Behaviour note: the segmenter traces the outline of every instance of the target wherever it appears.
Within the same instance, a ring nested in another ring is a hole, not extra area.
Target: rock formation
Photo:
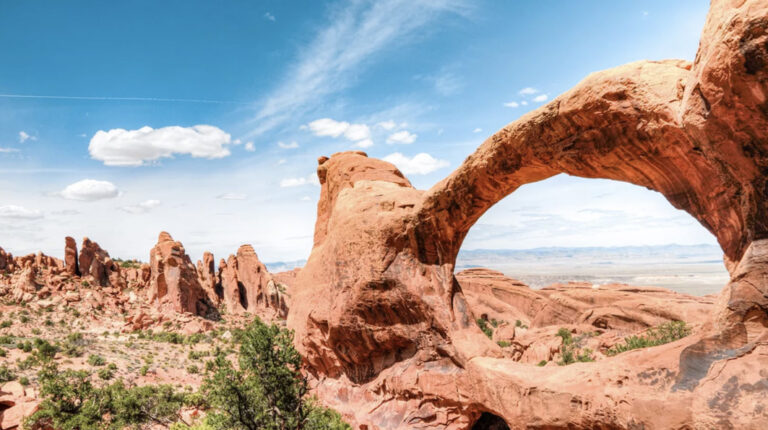
[[[220,261],[219,275],[224,302],[230,312],[237,313],[248,312],[257,315],[263,319],[286,318],[288,307],[280,283],[276,282],[258,257],[251,245],[242,245],[238,250],[236,255],[231,255],[226,262]]]
[[[6,252],[1,246],[0,249],[0,271],[4,270],[8,270],[11,271],[12,269],[11,265],[12,267],[13,258],[11,254]]]
[[[174,241],[170,234],[166,232],[160,232],[157,243],[150,252],[150,271],[151,275],[148,296],[150,302],[158,304],[160,307],[180,313],[188,312],[198,315],[205,315],[210,310],[207,301],[206,295],[198,280],[196,268],[185,251],[181,242]]]
[[[594,285],[590,283],[555,284],[539,290],[533,290],[521,282],[507,277],[496,271],[485,269],[470,269],[455,274],[475,318],[480,318],[513,321],[519,320],[530,328],[557,325],[582,324],[603,330],[616,330],[627,333],[635,332],[671,321],[685,321],[690,324],[702,323],[710,317],[714,308],[714,298],[692,296],[657,287],[644,287],[621,284]]]
[[[80,273],[82,277],[91,276],[96,284],[103,286],[109,286],[111,280],[116,282],[119,278],[120,267],[110,259],[109,253],[101,248],[97,243],[92,241],[88,238],[84,237],[82,243],[78,263]],[[65,258],[67,252],[65,249]]]
[[[500,417],[512,428],[758,428],[768,426],[765,370],[768,360],[768,177],[768,2],[757,0],[713,0],[695,61],[644,61],[593,74],[560,97],[513,122],[484,142],[455,172],[428,191],[415,190],[393,165],[350,151],[319,159],[318,176],[322,185],[312,254],[293,286],[288,326],[296,331],[296,343],[316,379],[316,393],[354,423],[369,429],[423,428],[464,429]],[[488,208],[523,185],[560,174],[625,181],[659,191],[676,207],[687,211],[718,238],[733,275],[705,326],[679,342],[620,355],[595,363],[541,368],[503,358],[503,351],[480,332],[453,272],[457,253],[468,230]]]
[[[202,261],[198,260],[197,265],[198,278],[209,300],[216,306],[220,304],[223,296],[217,277],[214,258],[213,254],[208,251],[204,252]]]
[[[79,276],[80,274],[78,259],[77,248],[76,243],[74,238],[68,236],[65,239],[65,245],[64,260],[67,273],[73,276]]]

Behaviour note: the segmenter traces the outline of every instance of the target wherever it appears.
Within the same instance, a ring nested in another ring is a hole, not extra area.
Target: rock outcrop
[[[220,261],[219,275],[223,300],[229,311],[235,313],[249,312],[267,320],[278,318],[284,319],[287,315],[288,307],[282,285],[275,281],[264,265],[259,259],[251,245],[242,245],[238,250],[236,255],[231,255],[226,262]]]
[[[67,273],[73,276],[80,276],[80,273],[78,261],[78,256],[76,243],[74,238],[68,236],[65,239],[65,243],[64,260]]]
[[[768,174],[768,3],[761,0],[713,0],[695,61],[644,61],[593,74],[557,99],[513,122],[484,142],[455,172],[428,191],[415,190],[393,165],[350,151],[319,159],[318,176],[322,185],[312,254],[293,286],[288,326],[296,331],[296,344],[316,378],[316,393],[355,424],[370,429],[468,429],[487,416],[502,418],[512,428],[759,428],[768,426],[765,371],[768,364]],[[704,326],[679,342],[623,354],[599,362],[541,368],[504,358],[502,349],[480,332],[453,272],[457,253],[469,229],[488,208],[523,185],[560,174],[625,181],[659,191],[676,207],[687,211],[718,238],[733,275]]]
[[[485,269],[469,269],[455,274],[475,318],[514,322],[518,320],[532,328],[556,325],[581,324],[604,330],[614,330],[626,333],[636,332],[671,321],[684,321],[690,324],[700,324],[707,320],[714,310],[715,299],[711,297],[700,297],[677,293],[663,288],[634,286],[619,284],[594,285],[590,283],[555,284],[539,290],[533,290],[523,283],[505,276],[501,272]]]
[[[105,287],[111,285],[110,280],[114,283],[119,282],[120,277],[119,275],[120,269],[118,265],[112,261],[108,252],[102,249],[97,243],[92,241],[88,238],[84,236],[81,247],[78,262],[79,269],[81,276],[86,277],[90,276],[95,284]],[[114,287],[120,287],[117,283]]]
[[[8,253],[0,246],[0,270],[5,270],[12,271],[13,257],[10,253]]]
[[[166,232],[161,232],[158,238],[158,242],[150,252],[150,283],[148,293],[149,301],[158,305],[163,308],[180,313],[188,312],[198,315],[206,315],[210,310],[205,292],[199,282],[196,269],[186,252],[181,242],[176,241]]]
[[[207,296],[212,303],[217,306],[221,303],[223,296],[220,285],[217,278],[214,257],[212,253],[206,251],[203,255],[203,259],[197,261],[197,269],[199,280]]]

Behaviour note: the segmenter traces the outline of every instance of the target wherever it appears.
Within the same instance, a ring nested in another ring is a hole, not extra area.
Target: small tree
[[[222,351],[218,351],[212,363],[211,371],[204,381],[202,389],[213,409],[206,420],[209,425],[218,429],[277,430],[349,429],[350,427],[342,422],[338,413],[314,406],[306,399],[307,381],[300,371],[301,357],[292,345],[293,333],[273,324],[268,326],[257,319],[242,333],[237,370]]]

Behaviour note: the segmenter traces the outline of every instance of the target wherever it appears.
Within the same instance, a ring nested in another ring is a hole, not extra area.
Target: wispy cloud
[[[33,141],[38,139],[36,137],[29,134],[22,130],[22,131],[19,132],[19,142],[22,143],[26,142],[27,140],[31,140]]]
[[[374,2],[350,2],[330,16],[330,25],[319,32],[311,43],[300,53],[299,60],[288,72],[284,81],[263,101],[253,120],[255,126],[250,135],[260,134],[296,117],[298,113],[310,109],[320,100],[349,86],[360,69],[368,65],[373,57],[385,49],[390,49],[401,42],[412,40],[409,36],[445,13],[464,14],[467,9],[464,0],[385,0]]]
[[[280,183],[280,187],[287,188],[300,186],[307,185],[319,185],[319,181],[316,174],[313,173],[305,177],[287,178],[283,179]]]
[[[247,199],[247,195],[243,193],[235,193],[230,192],[222,194],[221,194],[216,197],[217,199],[226,200],[245,200]]]
[[[129,213],[134,214],[140,214],[148,212],[160,205],[161,202],[158,200],[147,200],[134,205],[124,206],[119,209]]]
[[[269,12],[266,12],[264,15],[264,17],[265,19],[270,21],[275,22],[276,20],[275,16]]]
[[[0,218],[17,219],[26,219],[24,220],[38,219],[43,217],[42,213],[36,209],[29,209],[21,206],[13,205],[4,205],[0,207]]]

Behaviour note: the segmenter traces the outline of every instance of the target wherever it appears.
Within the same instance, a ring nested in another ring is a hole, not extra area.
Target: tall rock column
[[[179,313],[188,312],[199,315],[205,315],[209,309],[205,292],[198,279],[196,269],[186,252],[181,242],[175,241],[168,232],[161,232],[157,243],[150,252],[150,287],[148,292],[150,301],[159,304],[161,308],[165,308]]]
[[[78,262],[78,258],[76,242],[74,238],[67,236],[65,239],[65,248],[64,257],[66,272],[73,276],[79,276],[80,274]]]

